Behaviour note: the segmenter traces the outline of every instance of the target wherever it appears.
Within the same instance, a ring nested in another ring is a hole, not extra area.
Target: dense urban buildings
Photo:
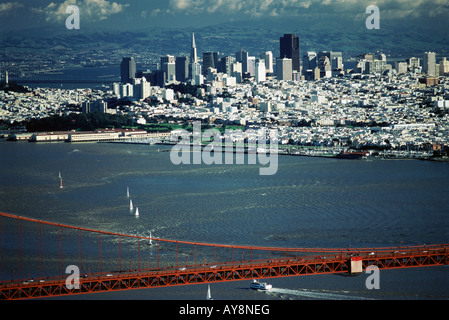
[[[447,151],[449,132],[449,61],[444,57],[439,59],[435,53],[427,52],[421,57],[410,57],[390,62],[382,52],[361,54],[347,67],[342,53],[333,51],[307,51],[302,57],[302,73],[294,68],[293,58],[279,57],[273,62],[273,53],[262,47],[260,53],[251,54],[242,48],[232,56],[207,51],[201,54],[203,60],[199,61],[194,33],[192,34],[190,56],[162,55],[153,70],[135,70],[136,61],[133,57],[123,58],[121,65],[122,82],[113,84],[110,90],[74,90],[34,89],[29,93],[7,92],[0,91],[0,119],[10,124],[57,115],[63,116],[78,112],[104,112],[131,117],[136,125],[146,126],[157,123],[184,124],[197,120],[212,125],[237,125],[245,129],[245,134],[251,135],[261,128],[278,129],[281,148],[302,147],[328,148],[339,150],[350,148],[367,149],[390,156],[410,156],[411,152],[427,157],[437,152]],[[285,47],[287,38],[292,56],[297,58],[299,38],[294,35],[284,35],[280,41]],[[192,85],[190,92],[181,89],[187,85]],[[23,138],[30,138],[31,134],[24,134]]]

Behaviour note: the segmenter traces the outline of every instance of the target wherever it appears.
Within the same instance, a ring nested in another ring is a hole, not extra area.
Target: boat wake
[[[372,298],[362,297],[354,295],[344,294],[346,293],[351,293],[346,291],[338,292],[340,291],[322,290],[298,289],[271,288],[273,289],[266,293],[271,294],[278,295],[279,297],[289,299],[288,295],[289,296],[293,296],[300,297],[308,299],[313,299],[336,300],[373,300]]]

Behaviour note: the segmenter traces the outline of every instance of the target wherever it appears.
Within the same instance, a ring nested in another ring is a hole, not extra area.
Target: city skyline
[[[403,1],[399,3],[386,0],[378,3],[380,14],[380,29],[368,29],[365,22],[370,15],[365,11],[369,1],[348,2],[343,0],[333,1],[241,1],[225,0],[218,2],[190,0],[146,1],[144,5],[136,0],[71,0],[51,2],[47,0],[37,0],[30,4],[22,0],[0,3],[0,62],[46,60],[58,61],[91,65],[119,64],[123,56],[133,56],[148,69],[163,55],[190,56],[192,33],[199,36],[196,40],[197,56],[202,58],[204,52],[219,52],[222,56],[230,55],[241,49],[258,58],[266,51],[272,51],[274,63],[279,56],[278,38],[284,34],[296,34],[300,40],[300,60],[307,51],[330,51],[341,52],[345,58],[353,58],[365,52],[384,53],[390,58],[405,58],[420,55],[424,52],[435,52],[437,61],[442,57],[449,56],[449,36],[445,30],[449,29],[449,9],[438,1]],[[79,9],[81,29],[68,29],[66,25],[70,12],[66,13],[67,6],[75,4]],[[251,60],[251,68],[255,68],[255,61]]]
[[[330,277],[330,273],[370,273],[364,262],[377,261],[380,269],[445,264],[447,256],[447,177],[449,157],[449,3],[443,0],[377,0],[273,0],[7,0],[0,3],[0,140],[3,150],[0,193],[5,201],[0,216],[6,224],[0,233],[2,260],[0,274],[5,298],[36,298],[38,294],[58,295],[70,292],[63,289],[63,263],[73,263],[76,280],[82,275],[83,290],[70,293],[86,293],[156,286],[165,292],[122,293],[111,297],[130,299],[197,299],[203,288],[185,285],[203,282],[244,281],[249,273],[273,278],[273,295],[263,297],[269,307],[270,300],[319,299],[447,299],[447,271],[398,271],[392,276],[382,270],[382,290],[359,277]],[[257,293],[241,289],[239,285],[222,283],[213,288],[214,299],[255,299]],[[368,28],[369,4],[380,8],[380,28]],[[80,27],[68,28],[69,5],[80,14]],[[320,282],[305,277],[284,279],[285,272],[296,277],[323,271],[329,277]],[[38,236],[26,223],[39,222]],[[153,247],[141,244],[145,238],[154,240]],[[123,236],[137,241],[120,241]]]

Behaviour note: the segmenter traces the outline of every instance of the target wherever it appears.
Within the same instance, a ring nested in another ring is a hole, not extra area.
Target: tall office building
[[[218,66],[217,69],[218,72],[224,73],[230,76],[232,75],[232,67],[234,62],[235,64],[235,58],[231,56],[226,56],[222,58],[221,58]]]
[[[195,63],[198,62],[197,50],[196,45],[194,34],[193,32],[192,34],[191,46],[190,59],[191,63]]]
[[[248,66],[248,52],[247,52],[242,49],[241,50],[235,53],[236,61],[236,62],[240,62],[242,65],[242,75],[247,72]]]
[[[292,60],[292,67],[293,71],[300,72],[300,55],[299,38],[294,34],[284,34],[284,36],[280,38],[280,59],[288,58]]]
[[[365,64],[365,72],[363,73],[370,74],[381,74],[385,71],[387,70],[387,66],[386,61],[380,60],[376,60],[372,61],[367,61]]]
[[[253,56],[249,56],[247,59],[247,71],[246,71],[249,75],[250,77],[254,77],[256,72],[256,58]]]
[[[122,59],[121,66],[121,82],[124,83],[131,83],[133,78],[135,78],[136,72],[136,65],[135,61],[133,57],[125,57]]]
[[[257,83],[266,81],[266,71],[265,60],[263,59],[258,59],[256,60],[255,75],[255,79]]]
[[[280,80],[291,81],[293,72],[292,67],[292,59],[288,58],[278,58],[276,61],[277,75],[277,79]]]
[[[176,57],[175,66],[176,81],[185,82],[189,77],[189,58],[184,56],[180,56],[182,57]]]
[[[197,50],[196,45],[194,33],[192,33],[191,48],[190,59],[191,63],[199,62],[198,61]]]
[[[171,55],[168,55],[164,56],[160,58],[161,64],[161,70],[162,68],[164,64],[164,63],[168,63],[175,62],[175,57]]]
[[[242,54],[242,62],[241,60],[242,66],[242,75],[246,73],[248,73],[248,63],[249,53],[245,51],[243,51]]]
[[[449,73],[449,61],[445,58],[447,57],[443,57],[442,61],[440,61],[439,66],[439,75],[441,76],[448,75]]]
[[[243,54],[246,52],[242,49],[241,49],[235,53],[235,57],[237,62],[242,62],[243,60]]]
[[[342,54],[341,52],[327,51],[323,51],[319,53],[317,57],[318,60],[322,59],[323,55],[329,59],[331,70],[343,70],[343,63]],[[385,55],[381,56],[381,55],[378,56],[382,59],[378,59],[381,60],[385,58]],[[304,65],[304,60],[303,63]]]
[[[198,61],[197,51],[194,33],[192,33],[191,49],[190,56],[190,67],[189,65],[190,73],[190,80],[191,78],[193,84],[196,85],[201,85],[202,83],[202,75],[201,71],[202,69],[200,64]]]
[[[129,83],[124,83],[126,84],[122,84],[120,89],[120,94],[121,98],[130,97],[134,97],[133,84]]]
[[[302,58],[302,66],[303,74],[307,74],[307,70],[312,70],[316,68],[317,64],[317,56],[316,52],[312,51],[308,51]]]
[[[436,74],[436,56],[435,52],[427,52],[424,54],[423,65],[423,71],[426,75],[431,76],[435,76]]]
[[[266,73],[272,73],[274,72],[273,65],[273,55],[271,51],[264,52],[266,53],[261,54],[261,58],[265,60]]]
[[[203,74],[205,75],[207,72],[208,68],[211,68],[218,69],[218,53],[216,52],[204,52],[203,55]]]
[[[175,79],[175,75],[176,71],[175,66],[175,57],[171,55],[167,55],[163,57],[161,57],[161,69],[164,73],[165,82],[173,82]]]
[[[191,64],[191,80],[192,85],[196,85],[199,86],[203,84],[204,82],[204,77],[202,73],[202,68],[200,63],[198,62],[196,62]]]
[[[395,66],[394,66],[397,73],[398,74],[405,74],[407,71],[407,62],[395,62]]]

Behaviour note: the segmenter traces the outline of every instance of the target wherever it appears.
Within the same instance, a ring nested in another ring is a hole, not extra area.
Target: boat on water
[[[211,295],[210,285],[208,285],[208,287],[206,299],[209,300],[213,300],[212,296]]]
[[[256,290],[262,290],[267,291],[272,289],[272,285],[264,282],[260,282],[254,279],[250,286],[251,289]]]
[[[63,189],[63,183],[61,173],[59,172],[60,185],[60,189]]]
[[[138,217],[139,216],[139,212],[138,207],[136,207],[135,216]]]
[[[134,210],[133,209],[133,204],[131,199],[130,201],[130,211]]]

